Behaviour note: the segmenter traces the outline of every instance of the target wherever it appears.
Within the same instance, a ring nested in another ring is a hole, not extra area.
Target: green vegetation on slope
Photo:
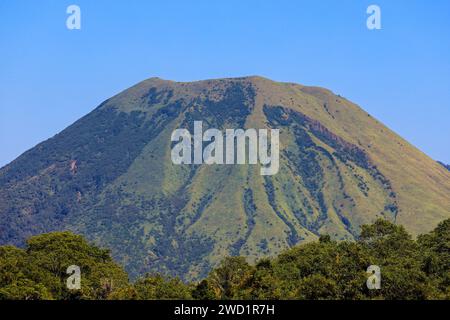
[[[450,172],[396,135],[357,106],[325,89],[275,82],[258,77],[248,77],[182,83],[152,78],[142,82],[109,99],[87,115],[52,138],[31,149],[0,170],[0,245],[9,244],[23,247],[30,236],[53,231],[71,230],[99,246],[110,248],[113,258],[123,265],[132,280],[149,272],[163,273],[189,281],[202,279],[228,255],[243,255],[252,263],[263,257],[272,257],[295,245],[317,240],[321,234],[329,234],[332,240],[354,240],[359,235],[362,225],[383,218],[404,226],[414,236],[431,231],[440,221],[450,217]],[[280,128],[280,169],[278,175],[261,177],[257,166],[197,165],[174,165],[170,158],[172,130],[185,127],[191,131],[195,120],[202,120],[205,128]]]
[[[165,277],[157,274],[144,276],[132,283],[128,282],[124,270],[112,261],[107,251],[87,244],[82,237],[66,232],[49,233],[29,238],[26,250],[8,246],[0,247],[0,299],[131,299],[135,300],[152,299],[450,299],[450,219],[443,221],[432,232],[420,236],[415,241],[402,227],[381,219],[370,225],[364,225],[357,241],[333,241],[327,234],[316,241],[299,245],[282,252],[278,257],[261,259],[254,264],[249,264],[244,257],[237,256],[225,258],[218,267],[211,271],[207,277],[199,282],[186,284],[177,278]],[[80,265],[82,273],[81,290],[68,290],[65,286],[67,276],[64,271],[71,264]],[[378,265],[381,269],[381,289],[369,290],[366,285],[367,275],[366,270],[369,265]]]

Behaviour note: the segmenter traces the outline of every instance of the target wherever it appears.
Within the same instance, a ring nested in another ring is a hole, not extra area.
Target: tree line
[[[158,274],[148,274],[132,282],[122,267],[113,261],[109,251],[90,244],[81,236],[68,232],[54,232],[29,238],[25,248],[10,246],[0,246],[0,300],[34,300],[107,299],[114,300],[131,299],[135,300],[158,299],[353,299],[450,299],[450,219],[443,221],[431,233],[420,235],[415,239],[401,226],[380,219],[369,225],[362,226],[360,235],[356,241],[335,241],[325,235],[320,237],[318,241],[301,244],[285,251],[273,258],[263,258],[252,265],[242,256],[227,257],[201,281],[186,283],[175,277],[169,277]],[[72,265],[78,265],[81,271],[81,286],[79,290],[68,289],[67,284],[68,279],[67,268]],[[379,289],[369,289],[366,283],[368,277],[367,268],[372,265],[380,266],[381,283]]]

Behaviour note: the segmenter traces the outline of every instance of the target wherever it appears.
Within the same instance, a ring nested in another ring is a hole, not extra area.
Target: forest
[[[0,246],[0,300],[71,300],[75,299],[104,300],[192,299],[207,300],[219,299],[223,300],[242,299],[256,300],[279,299],[314,300],[318,299],[337,300],[359,300],[376,299],[401,300],[450,299],[450,219],[443,221],[431,232],[414,238],[401,226],[380,219],[369,225],[362,226],[360,234],[356,241],[335,241],[325,234],[317,241],[301,244],[285,251],[276,257],[264,258],[252,264],[240,256],[227,257],[202,280],[186,283],[177,278],[156,274],[147,274],[132,282],[122,267],[114,261],[109,250],[97,247],[87,242],[82,236],[67,232],[54,232],[30,237],[25,247]],[[81,286],[79,290],[67,289],[67,268],[72,265],[80,266],[81,273]],[[368,289],[366,282],[368,278],[367,268],[372,265],[380,266],[381,282],[379,289]]]

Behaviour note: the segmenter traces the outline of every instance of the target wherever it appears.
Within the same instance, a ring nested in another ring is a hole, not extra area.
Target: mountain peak
[[[73,230],[102,245],[112,248],[115,258],[125,264],[129,272],[134,276],[151,271],[175,274],[187,279],[201,277],[225,255],[245,255],[250,260],[274,255],[295,244],[316,239],[322,234],[328,234],[334,239],[355,239],[361,226],[380,217],[403,225],[414,234],[427,232],[450,215],[450,172],[387,128],[356,105],[326,89],[273,81],[259,76],[179,82],[155,78],[147,79],[116,95],[54,137],[29,150],[0,171],[0,243],[20,244],[31,235],[56,230]],[[176,129],[186,129],[191,132],[195,121],[202,121],[205,129],[278,129],[280,133],[280,164],[278,174],[271,176],[260,176],[258,165],[175,165],[171,160],[171,134]]]

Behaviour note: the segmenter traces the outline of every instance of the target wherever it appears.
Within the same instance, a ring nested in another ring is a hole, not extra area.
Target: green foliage
[[[370,299],[450,299],[450,219],[439,224],[437,228],[428,234],[420,235],[416,241],[401,227],[385,220],[378,220],[371,225],[364,225],[357,241],[333,241],[328,235],[321,236],[319,241],[303,244],[282,252],[278,257],[262,259],[252,266],[242,257],[228,257],[204,279],[197,283],[185,283],[178,278],[166,277],[159,274],[147,275],[129,284],[125,271],[112,261],[108,251],[90,245],[81,237],[68,232],[57,232],[29,238],[25,249],[8,246],[0,247],[0,299],[100,299],[123,300],[184,299],[306,299],[310,300],[323,299],[349,300]],[[82,272],[82,288],[78,291],[70,291],[65,287],[67,277],[66,268],[71,264],[80,265]],[[381,289],[369,290],[366,285],[367,275],[366,270],[369,265],[378,265],[381,270]]]
[[[262,259],[254,266],[248,265],[242,257],[228,258],[204,280],[197,285],[193,297],[199,299],[362,299],[448,299],[450,290],[449,272],[450,268],[450,220],[443,221],[431,234],[420,236],[416,242],[402,227],[381,219],[370,225],[363,226],[360,238],[356,242],[340,241],[332,241],[329,236],[321,236],[319,241],[300,245],[285,251],[273,259]],[[369,290],[366,285],[367,276],[366,269],[371,265],[378,265],[381,269],[381,288],[377,290]]]
[[[182,282],[179,278],[165,278],[160,275],[155,275],[153,276],[148,276],[142,279],[140,279],[133,285],[136,291],[139,299],[143,300],[156,299],[191,299],[191,288],[187,285]]]
[[[80,236],[67,232],[56,232],[32,237],[27,242],[27,246],[24,250],[9,246],[0,247],[0,299],[104,299],[116,288],[120,288],[128,284],[128,277],[122,268],[111,259],[108,251],[90,245]],[[81,291],[68,290],[66,284],[67,279],[70,275],[65,272],[70,265],[78,265],[81,270]]]
[[[446,299],[450,299],[450,219],[447,219],[438,225],[435,230],[428,234],[419,236],[418,241],[423,256],[421,260],[423,270],[436,288],[435,298]]]
[[[255,269],[247,263],[244,257],[228,257],[223,260],[220,266],[211,272],[207,277],[206,282],[200,284],[200,290],[195,292],[195,297],[199,299],[206,299],[212,297],[216,299],[235,299],[242,298],[243,290],[247,285],[247,283],[251,278]]]

